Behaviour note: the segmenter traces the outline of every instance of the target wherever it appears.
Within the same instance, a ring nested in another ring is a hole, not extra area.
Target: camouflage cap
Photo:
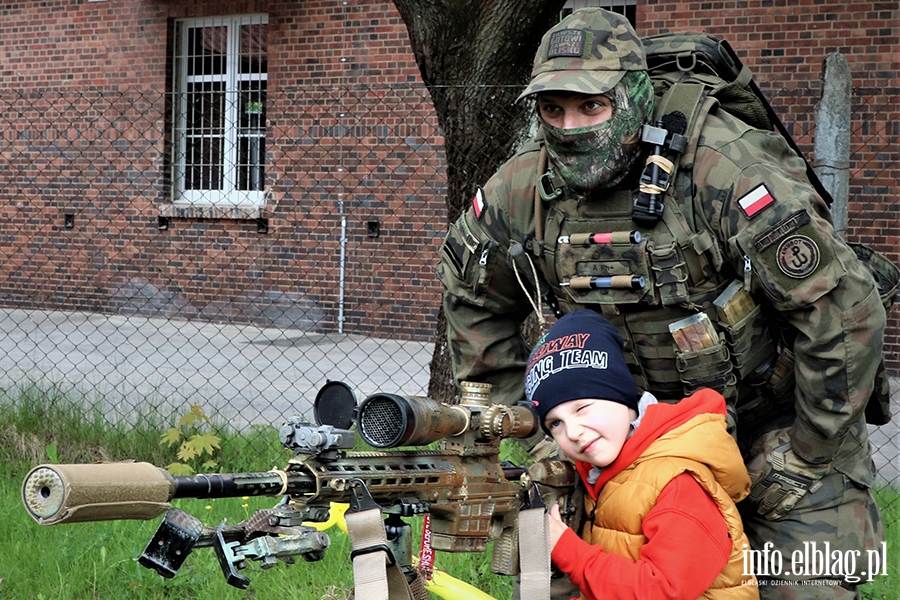
[[[566,91],[590,94],[600,94],[611,90],[628,71],[647,70],[646,58],[642,42],[624,16],[599,8],[588,8],[575,11],[545,34],[535,57],[531,82],[517,100],[542,91]]]

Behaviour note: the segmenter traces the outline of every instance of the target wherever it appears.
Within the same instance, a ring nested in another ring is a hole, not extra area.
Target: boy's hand
[[[550,509],[548,516],[549,524],[549,531],[551,550],[555,547],[559,539],[568,528],[566,524],[562,520],[560,514],[560,509],[558,504],[554,504]]]

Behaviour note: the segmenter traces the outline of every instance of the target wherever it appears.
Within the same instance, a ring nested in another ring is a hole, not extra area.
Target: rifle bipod
[[[301,525],[308,511],[297,511],[284,503],[274,508],[256,511],[251,518],[233,526],[227,526],[225,519],[217,528],[204,527],[199,519],[176,507],[169,510],[139,558],[139,563],[166,578],[173,578],[193,548],[213,547],[224,576],[229,585],[243,589],[248,587],[251,580],[237,572],[247,567],[247,560],[260,561],[262,570],[276,566],[278,559],[290,565],[298,555],[310,562],[321,560],[330,544],[330,536],[311,527]]]

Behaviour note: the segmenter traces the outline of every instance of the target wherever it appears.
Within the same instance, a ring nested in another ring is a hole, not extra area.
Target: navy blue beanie
[[[540,340],[530,356],[526,372],[525,389],[526,398],[535,404],[542,428],[545,416],[554,407],[564,402],[585,398],[602,399],[617,402],[636,410],[638,403],[638,389],[622,354],[623,340],[613,325],[599,314],[590,310],[579,310],[567,314],[558,320]]]

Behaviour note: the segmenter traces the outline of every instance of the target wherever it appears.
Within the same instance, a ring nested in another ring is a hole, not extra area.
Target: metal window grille
[[[173,150],[174,175],[172,201],[177,206],[209,206],[222,205],[259,207],[262,201],[265,174],[266,134],[267,51],[268,19],[266,15],[233,16],[233,17],[179,20],[176,24],[174,55]]]

